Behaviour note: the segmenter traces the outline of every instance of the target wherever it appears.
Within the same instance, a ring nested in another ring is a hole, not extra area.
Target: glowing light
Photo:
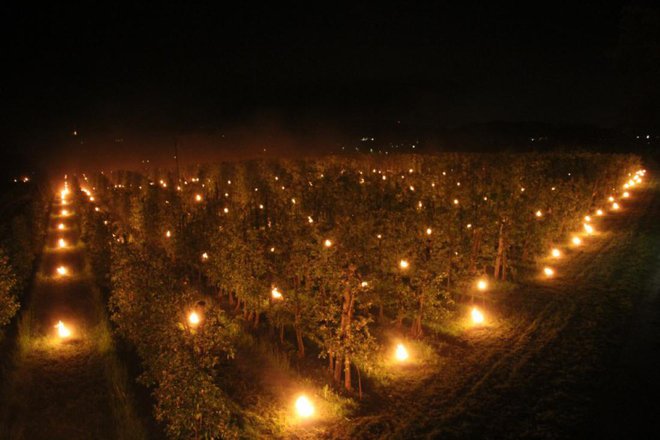
[[[591,221],[591,217],[588,215],[587,214],[584,218],[584,219],[586,222],[590,222]]]
[[[304,395],[300,395],[302,396],[298,397],[295,403],[295,408],[297,413],[299,417],[306,418],[310,417],[315,413],[315,409],[311,401]]]
[[[68,274],[68,269],[64,266],[59,266],[56,270],[56,271],[60,276],[64,276]]]
[[[95,198],[92,196],[90,196],[89,199],[92,203],[93,202],[95,201]]]
[[[312,224],[314,221],[312,217],[310,216],[308,216],[308,223]]]
[[[610,202],[614,202],[614,197],[610,196],[608,198],[609,203]]]
[[[188,316],[188,322],[193,326],[197,326],[201,322],[201,318],[198,313],[193,311],[194,312],[190,312]]]
[[[62,209],[61,211],[61,215],[63,216],[67,216],[69,215],[69,211],[65,209]]]
[[[554,258],[559,258],[561,257],[561,253],[559,249],[555,248],[554,247],[551,251],[551,256]]]
[[[549,278],[553,276],[555,273],[553,269],[549,267],[545,267],[543,270],[544,275]]]
[[[473,323],[478,325],[483,323],[484,321],[484,316],[483,314],[478,308],[474,307],[471,311],[471,318]]]
[[[401,269],[407,269],[409,266],[409,262],[407,260],[403,259],[401,261],[400,259],[399,265]]]
[[[208,260],[209,257],[207,252],[204,252],[201,257],[203,261],[204,260]]]
[[[202,197],[201,194],[196,194],[195,197],[196,202],[200,202],[202,201]]]
[[[432,230],[431,228],[427,228],[426,231],[426,235],[430,235],[432,234]]]
[[[398,361],[402,362],[408,360],[409,356],[409,354],[406,348],[403,344],[399,343],[396,347],[395,356]]]
[[[66,327],[64,323],[60,320],[54,327],[57,328],[58,337],[62,338],[60,339],[65,339],[70,337],[71,335],[71,330]]]
[[[171,231],[169,230],[167,230],[165,234],[166,237],[169,238],[171,237]]]
[[[579,237],[575,236],[571,239],[573,245],[578,246],[582,243],[582,241]]]
[[[58,230],[63,230],[65,229],[65,225],[62,223],[61,222],[58,226]]]
[[[596,212],[597,217],[598,216],[602,216],[604,213],[602,209],[598,209]]]
[[[366,287],[368,286],[368,282],[366,281],[362,281],[361,283],[361,287]]]
[[[331,247],[333,243],[330,239],[325,239],[324,242],[324,246],[327,248]]]
[[[281,292],[279,291],[277,287],[273,287],[271,291],[271,294],[272,298],[278,300],[283,298],[283,296]]]
[[[535,214],[537,218],[538,217],[539,218],[543,216],[543,214],[541,210],[537,210]]]
[[[453,201],[454,205],[458,205],[459,204],[459,200],[458,199],[454,199]]]
[[[622,196],[624,197],[622,198],[628,198],[630,195],[628,191],[624,192]]]
[[[487,290],[488,286],[488,282],[484,279],[480,279],[476,282],[476,286],[479,291],[483,291]]]
[[[583,224],[584,229],[587,234],[593,234],[594,232],[594,228],[590,225],[586,223]]]
[[[620,208],[619,204],[615,202],[613,204],[612,202],[612,206],[611,204],[613,210],[619,210]]]
[[[58,246],[61,248],[63,248],[67,246],[66,241],[62,238],[61,237],[58,241]]]

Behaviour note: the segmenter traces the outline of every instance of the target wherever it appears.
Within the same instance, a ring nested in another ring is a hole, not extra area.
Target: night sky
[[[385,4],[341,6],[330,2],[313,8],[276,3],[265,10],[254,6],[238,10],[215,2],[211,8],[189,3],[177,6],[136,2],[131,6],[69,6],[56,2],[45,5],[2,5],[2,79],[0,93],[4,151],[60,150],[74,129],[87,136],[129,137],[137,133],[184,133],[209,132],[266,120],[290,130],[322,131],[324,126],[357,128],[400,123],[415,127],[449,128],[491,121],[529,121],[654,129],[660,125],[660,9],[649,2],[525,2],[516,7],[466,2],[437,2],[433,7],[415,8]]]

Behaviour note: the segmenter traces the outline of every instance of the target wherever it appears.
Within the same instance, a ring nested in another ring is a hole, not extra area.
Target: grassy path
[[[145,437],[144,431],[133,410],[126,374],[116,356],[100,292],[95,286],[84,255],[84,246],[79,240],[79,224],[74,212],[67,216],[61,216],[61,208],[75,211],[75,206],[62,206],[58,202],[53,206],[46,246],[27,309],[23,310],[18,329],[18,347],[14,356],[14,366],[2,391],[2,405],[0,409],[0,439],[139,439]],[[65,339],[59,338],[55,326],[60,319],[72,331],[71,337]],[[58,275],[56,269],[63,265],[69,270],[66,276]],[[59,248],[59,238],[66,240],[67,247]],[[63,231],[57,227],[61,224],[65,225]]]
[[[436,347],[440,357],[439,365],[429,368],[408,369],[393,386],[375,390],[365,403],[363,414],[337,428],[333,437],[375,438],[588,438],[593,431],[630,433],[640,433],[657,423],[658,406],[653,393],[660,389],[657,377],[659,348],[659,296],[660,210],[656,182],[651,182],[644,190],[636,191],[633,199],[626,201],[622,212],[606,216],[595,223],[599,233],[578,250],[570,250],[561,263],[555,264],[558,276],[550,281],[532,281],[509,293],[492,293],[493,301],[487,306],[491,322],[486,328],[469,330],[456,340],[442,340]]]

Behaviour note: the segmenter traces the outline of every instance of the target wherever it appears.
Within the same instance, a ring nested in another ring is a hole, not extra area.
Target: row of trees
[[[18,310],[21,297],[32,275],[35,260],[41,251],[46,226],[45,222],[50,192],[45,185],[36,183],[28,179],[14,181],[2,190],[0,201],[0,327],[4,326],[11,320]]]
[[[250,327],[267,326],[283,340],[293,334],[298,355],[304,358],[307,344],[314,344],[325,358],[333,381],[352,391],[355,368],[368,368],[379,348],[373,333],[374,327],[391,325],[419,339],[430,321],[443,322],[452,306],[453,292],[468,290],[476,277],[485,275],[502,280],[524,276],[550,248],[580,226],[581,217],[602,205],[610,194],[615,195],[629,174],[640,168],[638,157],[622,155],[572,154],[487,155],[449,154],[437,156],[403,155],[386,160],[361,157],[332,157],[315,160],[254,161],[197,167],[185,171],[186,179],[178,181],[171,172],[155,171],[151,175],[123,172],[91,177],[91,187],[113,218],[101,217],[111,240],[112,312],[121,332],[137,345],[157,390],[166,390],[159,400],[159,413],[170,425],[185,426],[176,420],[204,420],[215,426],[231,427],[228,405],[215,406],[205,400],[201,407],[213,408],[214,414],[190,414],[170,401],[185,399],[175,387],[202,383],[190,404],[200,405],[200,394],[222,400],[222,389],[211,387],[221,356],[231,355],[232,325],[220,308],[220,303]],[[198,292],[211,285],[220,296],[201,300],[213,322],[194,331],[186,328],[184,313],[198,305]],[[182,380],[194,370],[201,382]],[[178,359],[187,352],[191,363]]]

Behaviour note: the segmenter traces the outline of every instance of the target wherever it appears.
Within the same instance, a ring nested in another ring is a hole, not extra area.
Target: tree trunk
[[[500,278],[502,271],[503,260],[504,254],[504,222],[501,222],[500,224],[497,254],[496,258],[494,272],[494,277],[496,280]]]
[[[351,367],[350,360],[348,356],[345,356],[344,363],[344,386],[347,391],[352,391],[351,374]]]
[[[284,344],[285,327],[283,323],[280,327],[279,338],[280,336],[280,343],[283,344]]]
[[[296,324],[295,329],[296,337],[298,348],[298,357],[302,359],[305,355],[305,350],[304,343],[302,335],[302,332],[298,326]]]
[[[340,356],[336,356],[335,358],[334,377],[334,382],[338,385],[341,381],[341,369],[342,365],[341,364],[341,360]]]

